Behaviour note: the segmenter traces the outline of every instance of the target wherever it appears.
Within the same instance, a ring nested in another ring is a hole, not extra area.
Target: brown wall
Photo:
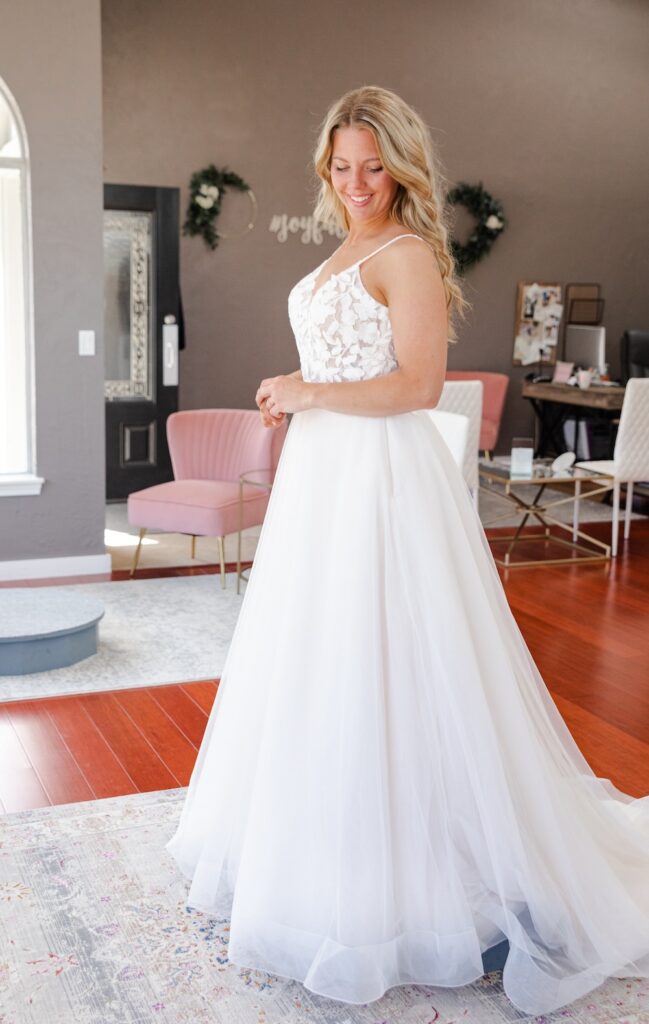
[[[649,58],[649,6],[642,0],[562,0],[406,0],[401,4],[350,4],[347,0],[276,2],[188,0],[102,0],[105,181],[180,186],[185,209],[189,174],[211,162],[230,167],[249,181],[260,203],[255,231],[210,253],[200,239],[182,239],[182,282],[189,337],[182,364],[181,405],[253,407],[255,387],[263,376],[292,370],[299,365],[285,310],[291,284],[330,254],[337,242],[329,238],[319,247],[302,244],[296,234],[280,245],[268,228],[273,213],[309,214],[313,192],[310,158],[318,124],[331,100],[351,87],[370,82],[397,90],[421,112],[431,127],[450,181],[480,182],[503,202],[511,225],[486,260],[467,273],[467,295],[474,308],[449,359],[451,368],[501,370],[513,375],[500,448],[517,432],[531,429],[531,412],[518,394],[522,371],[511,367],[515,292],[518,279],[601,281],[605,298],[609,359],[616,370],[618,339],[626,326],[649,326],[647,247],[649,156],[645,104]]]

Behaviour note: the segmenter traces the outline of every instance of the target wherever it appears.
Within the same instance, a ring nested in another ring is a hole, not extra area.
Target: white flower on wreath
[[[220,189],[216,186],[203,183],[200,187],[200,193],[207,197],[211,197],[214,201],[218,198]]]
[[[214,204],[214,200],[212,197],[201,195],[200,194],[195,196],[195,201],[197,205],[206,210],[211,208]]]
[[[485,223],[486,227],[492,230],[500,230],[503,226],[503,222],[499,219],[497,215],[491,214]]]

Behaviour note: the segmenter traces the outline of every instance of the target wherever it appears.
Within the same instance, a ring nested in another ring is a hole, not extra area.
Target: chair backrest
[[[614,455],[615,477],[624,482],[645,481],[649,480],[649,378],[631,377],[627,383],[620,417],[620,421],[615,444]]]
[[[469,429],[469,420],[467,416],[456,413],[443,411],[436,408],[427,410],[430,416],[450,451],[459,469],[463,472]]]
[[[446,371],[446,381],[459,381],[480,380],[483,385],[483,395],[482,418],[479,443],[479,449],[493,451],[496,447],[509,381],[509,377],[505,374],[483,371]]]
[[[484,387],[482,381],[473,379],[451,380],[446,379],[436,409],[442,411],[456,413],[467,417],[469,422],[464,462],[462,467],[464,478],[471,491],[476,492],[479,482],[478,460],[482,427]]]
[[[263,426],[258,410],[233,409],[200,409],[173,413],[167,420],[167,434],[175,479],[219,480],[237,482],[240,474],[251,469],[268,469],[272,472],[276,469],[287,428],[286,417],[279,427],[267,428]]]
[[[649,330],[631,329],[625,331],[621,339],[620,348],[622,379],[624,384],[632,377],[649,377]]]

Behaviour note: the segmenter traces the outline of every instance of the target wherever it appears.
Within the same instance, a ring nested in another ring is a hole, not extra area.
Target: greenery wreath
[[[507,224],[502,205],[483,188],[482,183],[473,185],[461,182],[447,194],[447,202],[452,205],[461,204],[475,217],[477,222],[466,243],[461,245],[456,239],[451,239],[451,248],[459,273],[463,272],[486,255]]]
[[[237,174],[225,168],[221,170],[211,164],[202,170],[194,173],[190,180],[190,196],[183,233],[190,236],[201,235],[210,249],[214,250],[217,246],[220,236],[215,227],[215,221],[221,211],[222,200],[228,188],[233,188],[249,194],[254,210],[256,210],[256,202],[250,186]],[[253,227],[253,222],[249,222],[246,231]]]

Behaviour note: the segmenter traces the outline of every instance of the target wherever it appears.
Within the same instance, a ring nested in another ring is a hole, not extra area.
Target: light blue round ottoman
[[[34,588],[0,588],[0,676],[20,675],[46,671],[70,665],[97,653],[98,624],[104,613],[104,605],[93,596],[85,595],[79,590],[46,587]]]

